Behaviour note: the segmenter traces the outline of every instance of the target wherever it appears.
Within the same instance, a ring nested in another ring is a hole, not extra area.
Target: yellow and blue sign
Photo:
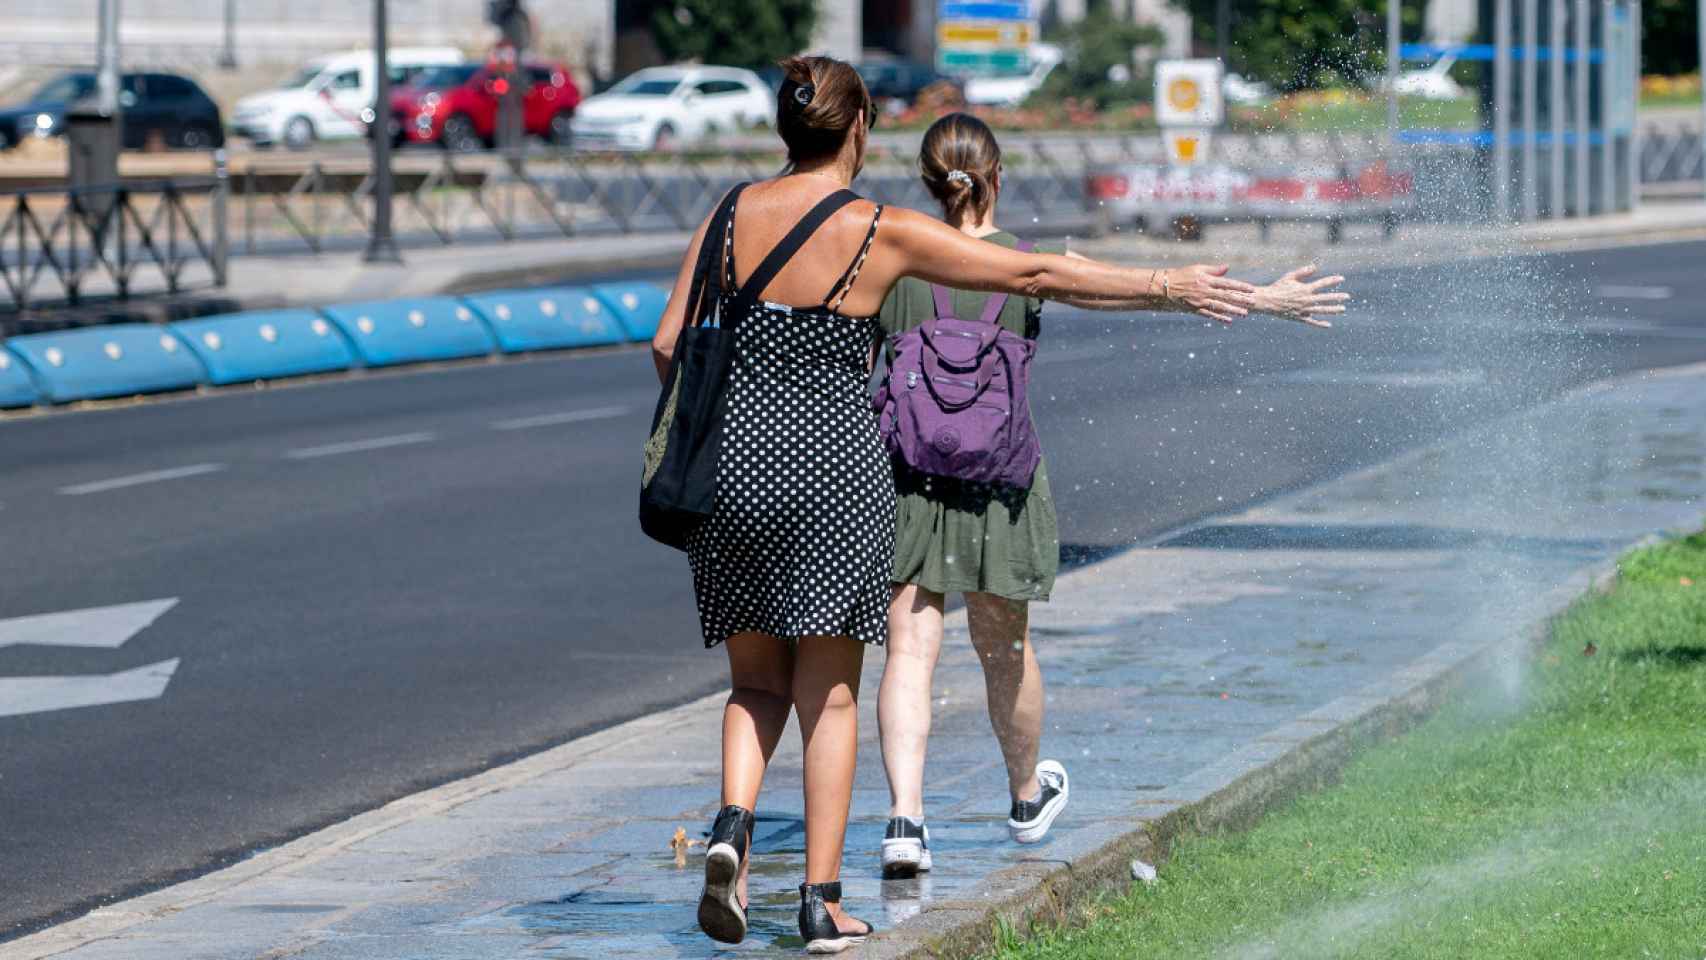
[[[961,0],[939,0],[937,21],[937,66],[942,72],[958,75],[996,76],[1026,73],[1030,68],[1029,48],[1040,38],[1033,0],[986,0],[982,2],[965,2]]]

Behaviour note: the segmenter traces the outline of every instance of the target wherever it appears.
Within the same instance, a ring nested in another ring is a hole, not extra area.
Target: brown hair
[[[874,117],[874,103],[858,73],[847,63],[824,56],[794,56],[779,62],[784,78],[777,95],[776,130],[786,144],[790,163],[797,164],[833,155],[838,151],[861,113],[867,117],[867,130]]]
[[[983,121],[967,113],[951,113],[939,119],[928,129],[921,144],[919,159],[923,182],[932,195],[941,203],[946,221],[954,222],[968,216],[981,218],[995,199],[995,185],[1001,166],[1001,151],[993,133]]]

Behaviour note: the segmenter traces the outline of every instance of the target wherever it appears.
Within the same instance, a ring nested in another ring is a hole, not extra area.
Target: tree
[[[1099,109],[1116,103],[1146,101],[1151,93],[1145,78],[1137,76],[1133,68],[1134,53],[1143,47],[1159,47],[1165,39],[1156,27],[1136,23],[1115,14],[1106,0],[1092,0],[1087,6],[1084,17],[1075,23],[1058,26],[1049,38],[1063,47],[1064,61],[1050,72],[1041,93],[1052,98],[1073,97],[1093,101]]]
[[[1676,75],[1700,69],[1695,17],[1701,16],[1701,0],[1644,0],[1642,5],[1643,37],[1642,72],[1666,75]]]
[[[1230,0],[1229,69],[1248,78],[1264,80],[1285,91],[1347,83],[1358,84],[1384,71],[1384,29],[1386,0]],[[1209,48],[1214,48],[1217,0],[1172,0],[1174,5],[1192,15],[1198,41]],[[1402,9],[1404,39],[1413,40],[1421,34],[1424,4],[1409,2]]]
[[[773,65],[777,61],[808,47],[817,19],[816,0],[664,0],[658,3],[651,20],[654,39],[663,55],[670,60],[690,60],[757,69]]]

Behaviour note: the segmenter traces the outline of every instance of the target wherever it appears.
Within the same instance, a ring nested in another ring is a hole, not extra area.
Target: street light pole
[[[364,259],[371,263],[402,263],[402,258],[392,233],[392,189],[390,110],[390,80],[388,66],[386,0],[374,0],[375,95],[369,132],[371,138],[374,190],[374,212],[369,242]]]
[[[225,0],[224,6],[223,31],[223,45],[218,64],[222,69],[234,69],[237,65],[235,50],[235,40],[236,0]]]
[[[1387,63],[1386,67],[1387,97],[1387,129],[1389,145],[1395,148],[1399,129],[1399,105],[1397,89],[1401,62],[1401,24],[1402,0],[1387,0]]]
[[[1230,0],[1218,0],[1216,12],[1216,26],[1215,31],[1217,50],[1217,56],[1221,63],[1223,72],[1229,70],[1228,60],[1229,52],[1230,12]]]

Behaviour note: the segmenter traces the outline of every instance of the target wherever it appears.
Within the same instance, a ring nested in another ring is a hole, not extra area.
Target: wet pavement
[[[1047,843],[1022,849],[1006,840],[1005,776],[983,712],[982,682],[959,615],[953,616],[938,679],[926,801],[937,869],[919,881],[881,882],[877,854],[888,801],[875,741],[874,699],[882,652],[868,658],[859,770],[843,880],[849,909],[884,929],[962,915],[1004,892],[990,875],[1024,860],[1072,861],[1111,824],[1133,823],[1185,801],[1206,768],[1265,739],[1284,747],[1275,733],[1343,695],[1374,686],[1446,643],[1496,643],[1537,619],[1548,591],[1647,534],[1700,524],[1706,492],[1706,368],[1596,386],[1369,469],[1200,525],[1062,577],[1054,602],[1034,608],[1034,633],[1050,691],[1044,754],[1064,761],[1072,776],[1072,802]],[[716,811],[719,698],[708,698],[390,805],[219,872],[7,945],[0,957],[148,958],[628,958],[798,955],[794,915],[803,857],[798,736],[784,738],[761,801],[754,845],[752,936],[737,948],[706,941],[694,921],[701,847],[678,859],[669,842],[678,827],[698,839]],[[1519,703],[1521,674],[1513,670],[1504,689]]]

